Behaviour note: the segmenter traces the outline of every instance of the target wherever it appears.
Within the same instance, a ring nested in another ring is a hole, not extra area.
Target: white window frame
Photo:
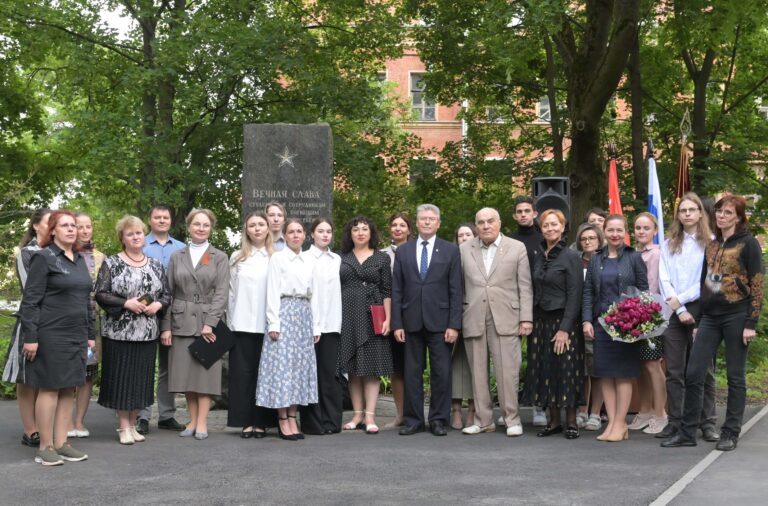
[[[408,77],[408,93],[411,100],[411,110],[414,121],[423,122],[434,122],[438,121],[437,110],[437,102],[433,100],[430,102],[432,103],[431,108],[434,110],[433,118],[429,119],[425,119],[425,111],[431,107],[427,103],[426,97],[423,86],[421,90],[415,90],[413,86],[413,80],[414,76],[424,76],[426,72],[422,71],[410,71]],[[414,103],[414,93],[420,93],[421,105],[417,107]],[[418,111],[418,117],[415,117],[414,111]]]

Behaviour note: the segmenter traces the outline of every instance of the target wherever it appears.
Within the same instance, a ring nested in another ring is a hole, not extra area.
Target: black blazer
[[[608,255],[608,246],[594,253],[590,260],[585,277],[583,291],[582,322],[591,321],[598,315],[598,307],[600,296],[601,274],[604,260]],[[632,286],[642,291],[649,290],[646,267],[642,259],[641,254],[628,246],[624,245],[619,251],[619,260],[618,264],[620,293],[626,293],[628,287]]]
[[[458,247],[454,244],[437,237],[426,278],[422,282],[416,258],[417,240],[411,240],[397,249],[393,269],[392,304],[392,330],[403,329],[407,332],[417,332],[423,329],[429,332],[438,333],[443,332],[448,328],[460,330],[462,323],[462,303],[463,295],[461,261]]]
[[[583,269],[579,253],[568,248],[563,239],[550,250],[549,256],[545,255],[546,243],[541,246],[538,253],[535,257],[535,264],[533,281],[534,285],[534,307],[545,311],[564,310],[558,329],[569,333],[576,328],[580,318],[582,298],[583,276]]]

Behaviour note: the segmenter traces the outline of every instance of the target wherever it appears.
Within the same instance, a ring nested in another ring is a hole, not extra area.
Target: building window
[[[410,76],[410,92],[412,100],[412,115],[414,120],[419,121],[436,121],[436,104],[434,100],[428,97],[425,93],[425,84],[423,80],[423,74],[413,72]]]
[[[549,100],[548,96],[542,96],[539,100],[536,107],[537,118],[537,122],[544,122],[548,123],[551,122],[551,112]]]

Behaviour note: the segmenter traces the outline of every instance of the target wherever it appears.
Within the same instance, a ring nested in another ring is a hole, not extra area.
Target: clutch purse
[[[383,326],[386,316],[385,309],[383,305],[371,305],[370,308],[374,334],[377,335],[383,335]]]

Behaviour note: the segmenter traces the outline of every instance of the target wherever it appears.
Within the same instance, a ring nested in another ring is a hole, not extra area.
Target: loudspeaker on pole
[[[533,193],[536,211],[540,213],[548,209],[557,209],[563,212],[567,223],[570,223],[570,204],[571,194],[569,177],[537,177],[532,180],[533,186]]]

